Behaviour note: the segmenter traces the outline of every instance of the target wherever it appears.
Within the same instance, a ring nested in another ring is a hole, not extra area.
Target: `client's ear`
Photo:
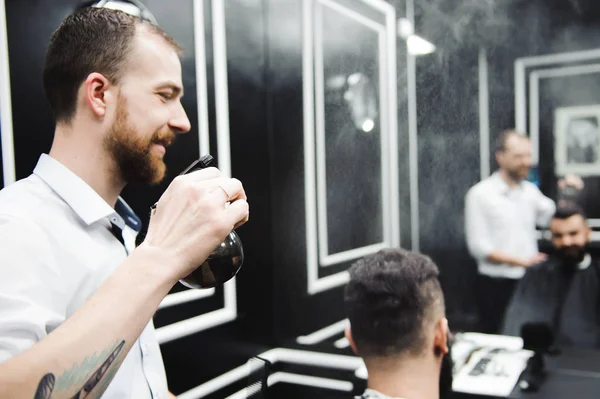
[[[449,350],[448,343],[448,333],[449,329],[448,326],[448,321],[446,318],[442,318],[437,322],[435,326],[434,339],[434,349],[436,356],[442,356],[448,354]]]
[[[346,327],[345,332],[345,336],[349,343],[353,351],[356,355],[360,356],[357,349],[355,342],[352,336],[351,327]]]

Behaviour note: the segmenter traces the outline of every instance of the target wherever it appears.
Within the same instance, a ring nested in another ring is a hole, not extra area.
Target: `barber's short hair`
[[[508,140],[511,136],[516,136],[528,139],[527,135],[522,134],[517,131],[513,129],[508,129],[499,133],[495,143],[495,151],[498,152],[502,152],[506,151],[506,144]]]
[[[581,215],[584,220],[586,220],[586,216],[581,206],[574,202],[570,201],[567,201],[558,206],[552,218],[553,219],[560,219],[562,220],[567,219],[575,215]]]
[[[357,261],[349,270],[350,280],[345,289],[345,307],[351,326],[352,335],[359,353],[362,357],[375,356],[392,356],[405,353],[418,354],[424,350],[426,339],[424,327],[437,314],[444,314],[444,303],[442,290],[438,279],[439,269],[429,257],[418,253],[399,249],[386,249]]]
[[[90,73],[97,72],[103,75],[114,84],[118,84],[124,74],[131,57],[132,43],[138,25],[143,24],[149,32],[163,37],[175,50],[178,54],[182,53],[180,46],[162,29],[137,17],[121,11],[106,8],[92,7],[84,7],[69,15],[52,35],[45,59],[43,74],[43,85],[54,116],[57,122],[70,122],[76,111],[78,89]]]

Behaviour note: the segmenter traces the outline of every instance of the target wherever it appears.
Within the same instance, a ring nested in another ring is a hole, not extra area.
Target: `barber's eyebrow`
[[[184,91],[183,87],[176,83],[171,81],[169,81],[158,85],[156,90],[164,89],[168,89],[172,90],[175,95],[179,95],[179,97],[183,97],[184,93]]]

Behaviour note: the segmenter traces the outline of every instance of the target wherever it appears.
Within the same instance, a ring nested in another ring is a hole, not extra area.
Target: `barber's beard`
[[[141,136],[137,130],[129,121],[124,99],[120,99],[114,123],[104,142],[105,147],[116,163],[116,172],[121,179],[128,183],[156,184],[162,181],[166,173],[166,166],[161,156],[156,151],[152,151],[152,145],[163,140],[173,141],[175,134],[171,131],[157,131],[150,137]]]
[[[522,181],[526,178],[528,173],[528,168],[527,171],[526,171],[521,168],[511,170],[507,170],[507,174],[510,179],[516,183],[520,183]]]

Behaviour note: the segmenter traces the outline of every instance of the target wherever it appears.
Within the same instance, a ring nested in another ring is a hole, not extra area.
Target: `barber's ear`
[[[442,318],[436,323],[434,335],[434,351],[437,356],[442,356],[448,354],[449,350],[448,335],[449,330],[448,325],[448,321],[446,318]]]
[[[356,355],[360,356],[357,349],[355,342],[352,336],[351,328],[350,327],[346,327],[345,332],[345,336],[347,340],[348,340],[353,351]]]
[[[82,90],[84,91],[84,101],[95,116],[100,117],[104,117],[107,112],[108,104],[116,99],[114,94],[115,88],[105,76],[97,72],[93,72],[87,77],[82,86]]]
[[[496,151],[495,154],[495,159],[498,165],[501,165],[503,160],[503,153],[500,151]]]

